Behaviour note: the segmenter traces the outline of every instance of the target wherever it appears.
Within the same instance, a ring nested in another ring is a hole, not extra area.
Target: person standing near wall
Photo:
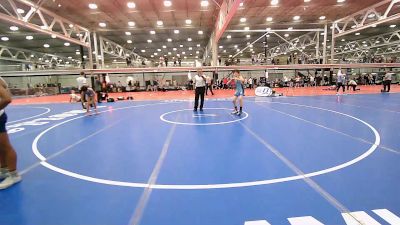
[[[392,73],[390,71],[386,71],[386,73],[384,77],[383,78],[383,88],[382,92],[390,92],[390,90],[392,79]]]
[[[16,152],[10,142],[9,137],[6,130],[7,116],[4,109],[11,103],[12,99],[6,83],[1,77],[0,80],[0,167],[0,180],[2,180],[0,183],[0,190],[8,188],[22,180],[21,176],[17,173],[17,156]]]
[[[86,101],[85,96],[82,91],[83,86],[84,87],[87,87],[88,86],[86,76],[84,72],[81,72],[79,77],[75,80],[77,80],[78,88],[79,92],[81,96],[82,107],[85,109],[85,104],[84,104]]]
[[[94,88],[95,91],[97,95],[97,102],[100,103],[101,103],[101,99],[102,83],[101,83],[99,75],[95,77]]]
[[[200,100],[200,111],[203,111],[204,102],[204,98],[206,82],[206,78],[203,74],[203,72],[202,70],[198,70],[198,74],[193,78],[193,81],[195,89],[195,101],[194,110],[196,113],[199,105],[199,98]]]
[[[213,90],[213,78],[209,76],[206,76],[206,95],[208,95],[208,90],[210,90],[211,94],[214,95]]]
[[[337,87],[336,92],[337,90],[337,95],[339,95],[339,91],[340,87],[342,87],[342,91],[344,95],[345,93],[345,85],[346,81],[345,74],[343,74],[341,69],[338,70],[337,79]]]

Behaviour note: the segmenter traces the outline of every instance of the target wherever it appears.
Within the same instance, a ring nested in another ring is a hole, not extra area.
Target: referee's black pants
[[[391,80],[387,80],[383,81],[384,92],[390,92],[391,82]]]
[[[196,87],[195,92],[195,104],[194,109],[197,110],[197,109],[199,105],[198,106],[199,99],[200,97],[200,110],[204,109],[203,108],[204,102],[205,88],[204,86],[202,87]]]

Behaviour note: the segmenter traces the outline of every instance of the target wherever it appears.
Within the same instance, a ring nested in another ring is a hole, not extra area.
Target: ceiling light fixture
[[[170,38],[167,39],[168,42],[172,42],[172,39]]]
[[[296,21],[300,20],[300,16],[295,16],[294,15],[293,20]]]
[[[233,36],[229,35],[228,34],[227,39],[231,39],[232,37]]]
[[[271,0],[271,5],[275,6],[279,4],[279,0]]]
[[[124,33],[127,35],[128,36],[132,35],[131,34],[131,32],[128,31]]]
[[[132,40],[127,40],[128,45],[129,44],[132,44]]]
[[[325,20],[326,18],[326,16],[320,16],[319,19],[321,20]]]
[[[128,2],[127,5],[128,8],[132,9],[136,7],[136,4],[133,2]]]
[[[245,21],[246,23],[247,19],[243,17],[244,18],[240,18],[240,22],[244,23]]]
[[[4,41],[9,41],[9,38],[7,37],[1,37],[1,40]]]
[[[200,4],[202,7],[208,7],[209,3],[207,0],[202,0]]]
[[[128,26],[132,27],[135,26],[135,22],[131,21],[129,21],[128,24]]]
[[[157,20],[157,25],[159,26],[163,26],[163,21],[159,20],[158,22]]]
[[[93,3],[91,3],[87,6],[91,9],[93,9],[93,10],[98,8],[97,4]]]
[[[28,40],[32,40],[33,38],[33,36],[26,36],[27,41]]]
[[[148,43],[152,43],[152,40],[147,40]]]
[[[70,43],[69,42],[65,42],[64,45],[64,46],[68,46],[66,47],[70,46]]]
[[[172,6],[172,2],[168,0],[165,0],[164,2],[164,6],[167,7],[168,7]]]
[[[20,29],[16,26],[12,26],[11,25],[10,30],[14,31],[18,31]]]
[[[48,44],[44,44],[43,47],[48,48],[51,46]]]
[[[106,27],[107,26],[106,23],[102,22],[100,22],[99,25],[101,27]]]
[[[174,32],[175,34],[179,34],[181,32],[178,30],[174,30]]]
[[[273,21],[273,18],[272,17],[268,17],[267,16],[266,21],[269,22]]]
[[[188,19],[187,20],[186,18],[185,23],[188,25],[192,24],[192,20]]]
[[[187,41],[191,42],[192,40],[192,38],[188,38]]]
[[[19,8],[18,7],[17,12],[20,14],[26,13],[25,12],[23,9]]]
[[[199,35],[203,35],[205,33],[201,30],[199,30],[198,33]]]

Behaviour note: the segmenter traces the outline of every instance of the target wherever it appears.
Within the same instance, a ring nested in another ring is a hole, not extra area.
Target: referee
[[[193,81],[195,89],[195,99],[194,112],[197,112],[198,106],[199,97],[201,101],[200,105],[200,109],[201,113],[203,111],[204,99],[206,83],[206,78],[203,74],[203,72],[202,70],[198,70],[198,74],[193,78]]]

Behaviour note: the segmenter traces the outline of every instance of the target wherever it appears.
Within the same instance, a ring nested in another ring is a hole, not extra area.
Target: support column
[[[318,64],[320,61],[320,50],[319,52],[320,46],[320,32],[317,32],[316,49],[316,57]]]
[[[324,36],[323,52],[323,64],[326,64],[327,62],[327,43],[328,29],[328,25],[329,24],[325,23],[324,32],[325,35]]]
[[[96,32],[93,32],[93,39],[95,40],[93,40],[95,56],[96,68],[99,69],[100,65],[99,66],[98,50],[97,34]]]
[[[332,24],[332,36],[331,51],[331,62],[329,63],[334,64],[334,60],[335,52],[334,47],[335,49],[335,24]]]
[[[104,69],[105,67],[104,51],[103,40],[101,36],[100,37],[100,48],[101,62],[102,62],[101,65],[102,65],[101,68]]]
[[[89,68],[92,69],[93,69],[93,56],[92,45],[91,38],[91,34],[89,31],[88,42],[89,42],[88,45],[88,50],[89,64]]]
[[[212,56],[211,65],[214,66],[218,66],[218,43],[215,38],[215,36],[214,34],[211,38],[211,58]]]

